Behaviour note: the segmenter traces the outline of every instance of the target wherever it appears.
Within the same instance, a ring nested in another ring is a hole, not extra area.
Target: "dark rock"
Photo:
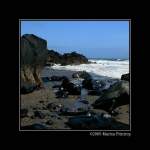
[[[54,103],[50,103],[47,105],[47,109],[50,111],[56,111],[56,112],[60,111],[61,107],[62,109],[62,104],[58,103],[56,103],[52,102]]]
[[[80,98],[78,99],[77,99],[73,105],[69,107],[63,107],[60,111],[62,116],[63,115],[69,115],[67,116],[76,115],[80,115],[85,114],[89,111],[90,107],[89,102],[85,100],[83,100]]]
[[[105,89],[106,85],[107,84],[103,81],[96,80],[90,79],[85,79],[82,83],[82,87],[88,89],[89,92],[87,93],[90,95],[100,95],[103,90]]]
[[[118,122],[111,118],[109,115],[101,113],[103,114],[99,115],[94,115],[88,116],[86,115],[78,116],[70,118],[69,119],[67,124],[73,129],[85,129],[85,130],[89,129],[93,129],[108,130],[115,130],[120,129],[124,130],[125,129],[129,129],[129,126],[123,123]]]
[[[55,85],[53,86],[51,87],[53,88],[61,88],[61,85]]]
[[[83,79],[82,86],[82,87],[89,90],[93,90],[93,86],[92,79],[85,79],[84,81]]]
[[[53,50],[48,50],[48,60],[47,60],[49,63],[60,64],[62,63],[62,58],[63,60],[62,55],[57,52]]]
[[[37,118],[44,119],[45,117],[45,115],[40,111],[35,111],[34,113],[34,117],[39,117]]]
[[[82,115],[84,116],[78,116],[70,118],[69,117],[68,124],[72,129],[109,129],[111,125],[111,120],[113,119],[109,118],[108,119],[103,117],[103,116],[94,115],[90,116]]]
[[[33,125],[23,126],[22,125],[21,130],[48,130],[49,128],[44,125],[40,124],[31,124]]]
[[[67,116],[75,116],[84,115],[88,112],[86,111],[76,111],[78,112],[71,111],[67,111],[63,110],[60,114],[60,115]]]
[[[70,53],[66,53],[63,55],[62,55],[57,52],[53,50],[48,50],[48,63],[52,63],[64,65],[68,65],[73,64],[77,65],[79,64],[88,63],[88,59],[84,56],[75,52]]]
[[[112,120],[112,122],[110,130],[129,130],[130,129],[130,125],[124,123],[114,120]]]
[[[70,82],[68,78],[66,78],[62,81],[61,88],[63,88],[63,90],[68,92],[68,94],[73,95],[80,95],[81,91],[81,87],[79,87],[74,84]]]
[[[103,109],[109,112],[110,112],[117,107],[123,105],[128,104],[130,103],[129,90],[129,82],[125,81],[121,81],[119,82],[118,82],[111,86],[109,89],[102,93],[102,94],[99,99],[96,100],[94,104],[91,104],[95,107],[93,108],[98,108]]]
[[[88,59],[84,56],[75,52],[71,52],[73,53],[65,53],[63,56],[62,65],[68,65],[72,64],[76,65],[83,64],[87,64],[88,63]]]
[[[54,122],[51,120],[49,120],[45,123],[48,125],[52,125]]]
[[[56,94],[56,98],[67,98],[68,96],[68,94],[69,92],[61,90],[58,91],[54,94]]]
[[[72,110],[72,108],[63,107],[60,112],[60,115],[67,116],[71,116],[84,115],[87,113],[87,109],[86,111],[84,110],[78,110],[80,109],[76,110]]]
[[[20,116],[21,118],[29,116],[27,115],[28,113],[28,109],[24,109],[26,108],[20,110]]]
[[[121,77],[121,80],[130,81],[130,74],[128,72],[127,74],[123,74]]]
[[[28,82],[24,83],[26,82],[21,82],[23,83],[20,89],[20,93],[23,94],[27,94],[33,92],[36,88],[37,90],[37,86],[34,84],[32,84]]]
[[[88,104],[90,103],[86,100],[81,100],[78,102],[80,102],[84,104]]]
[[[82,78],[88,80],[92,78],[90,74],[85,71],[79,71],[72,74],[73,79],[74,78]]]
[[[93,85],[93,89],[97,90],[98,91],[102,91],[106,86],[106,82],[102,80],[101,81],[97,80],[92,80],[93,82],[92,81]]]
[[[61,119],[61,117],[57,114],[59,113],[54,113],[50,115],[52,119],[53,118],[56,119]]]
[[[21,37],[21,47],[20,51],[21,55],[20,61],[21,59],[21,94],[24,93],[24,94],[27,93],[31,92],[35,89],[37,89],[34,87],[38,87],[42,85],[42,81],[40,77],[40,73],[42,68],[46,62],[47,58],[47,49],[46,51],[47,46],[47,42],[44,40],[32,34],[26,34]]]
[[[44,101],[42,100],[40,100],[39,103],[44,103]]]

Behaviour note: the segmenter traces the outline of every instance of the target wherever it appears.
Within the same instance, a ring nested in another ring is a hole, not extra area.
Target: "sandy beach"
[[[28,126],[36,123],[45,125],[49,129],[64,129],[66,130],[71,129],[66,123],[71,116],[65,116],[57,115],[57,113],[49,111],[47,107],[49,103],[53,103],[60,104],[64,106],[71,106],[76,101],[79,96],[77,95],[70,95],[66,98],[56,98],[55,92],[55,88],[51,88],[55,85],[59,85],[62,83],[59,81],[51,81],[43,84],[43,88],[28,94],[22,94],[20,98],[20,103],[21,109],[25,109],[28,110],[28,115],[24,117],[21,117],[21,118],[20,122],[22,127],[24,126]],[[49,77],[53,75],[60,76],[67,76],[70,80],[72,77],[72,73],[73,75],[74,71],[58,70],[48,70],[44,68],[41,74],[41,77]],[[122,123],[129,124],[129,105],[123,105],[125,106],[120,106],[119,109],[122,112],[114,118]],[[94,96],[88,95],[87,99],[90,105],[91,104],[100,96]],[[41,113],[43,117],[35,117],[34,114],[35,110]],[[105,112],[106,111],[99,109],[93,109],[94,112],[100,112],[98,113]]]

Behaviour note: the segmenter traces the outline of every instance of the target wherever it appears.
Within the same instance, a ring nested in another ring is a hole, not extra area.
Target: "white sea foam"
[[[120,61],[119,59],[114,61],[115,60],[97,60],[92,59],[88,61],[94,62],[90,64],[73,65],[59,66],[61,65],[56,64],[52,67],[53,69],[64,70],[80,71],[84,71],[88,72],[95,78],[100,76],[104,76],[114,78],[120,79],[122,74],[129,73],[129,60],[124,60]]]

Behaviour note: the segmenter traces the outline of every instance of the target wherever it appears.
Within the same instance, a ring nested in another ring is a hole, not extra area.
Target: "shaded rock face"
[[[58,54],[60,53],[53,51],[55,50],[48,50],[48,60],[47,58],[48,63],[54,64],[53,63],[64,65],[68,65],[73,64],[75,65],[84,64],[88,63],[88,59],[84,56],[75,52],[69,53],[65,53],[64,55]]]
[[[99,99],[96,100],[94,104],[93,103],[94,108],[98,108],[103,109],[109,112],[110,112],[117,107],[123,105],[128,104],[130,103],[129,90],[129,82],[125,81],[122,81],[118,82],[113,85],[101,95]]]
[[[128,73],[129,74],[124,74],[121,76],[121,80],[130,81],[130,74]]]
[[[21,63],[21,71],[20,75],[21,83],[21,93],[27,93],[31,92],[37,87],[41,86],[42,82],[41,78],[40,77],[40,73],[42,68],[46,62],[47,58],[47,49],[46,51],[47,46],[47,42],[44,40],[32,34],[26,34],[21,37],[21,47],[20,51],[21,57],[20,59]]]

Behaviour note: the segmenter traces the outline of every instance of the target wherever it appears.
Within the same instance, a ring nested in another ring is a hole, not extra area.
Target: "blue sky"
[[[61,53],[76,51],[88,57],[89,58],[128,58],[129,52],[129,22],[127,21],[21,21],[21,35],[26,34],[34,34],[46,40],[47,40],[48,46],[47,44],[48,49],[53,49]]]

